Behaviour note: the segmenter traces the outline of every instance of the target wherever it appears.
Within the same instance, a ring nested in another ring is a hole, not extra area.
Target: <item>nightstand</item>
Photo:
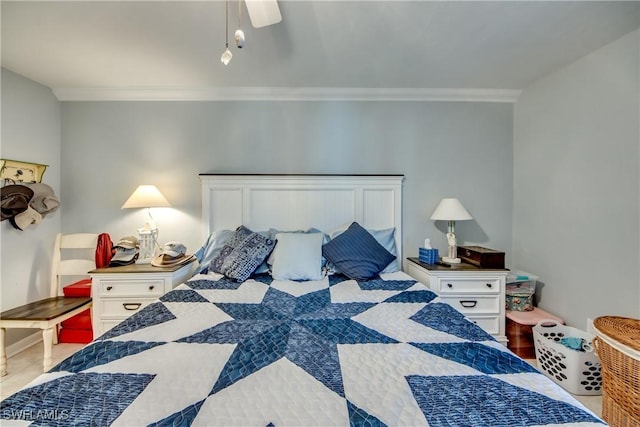
[[[171,267],[155,267],[148,264],[135,264],[124,266],[101,268],[96,269],[89,272],[92,279],[92,292],[93,304],[92,321],[94,333],[94,337],[98,337],[125,319],[139,311],[173,288],[189,279],[194,273],[197,267],[198,262],[191,262],[187,264]]]
[[[505,285],[508,269],[484,269],[467,263],[453,264],[449,267],[433,264],[421,263],[419,259],[409,257],[407,265],[407,273],[414,278],[427,286],[438,294],[442,300],[460,311],[472,321],[494,336],[496,340],[506,345],[507,339],[505,332]]]

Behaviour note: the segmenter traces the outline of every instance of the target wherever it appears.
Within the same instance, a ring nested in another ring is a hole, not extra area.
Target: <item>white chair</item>
[[[52,297],[65,295],[63,288],[80,279],[90,279],[88,272],[96,268],[95,258],[95,254],[98,238],[98,234],[86,233],[80,233],[76,234],[57,234],[52,261],[51,278],[51,285],[50,296]],[[60,324],[56,326],[53,343],[57,343]],[[85,295],[75,295],[78,296],[87,296]]]
[[[43,332],[44,354],[43,367],[45,372],[52,367],[52,345],[57,342],[57,328],[60,323],[90,308],[92,304],[92,297],[68,297],[62,296],[62,289],[67,283],[61,279],[65,276],[86,277],[88,272],[95,268],[95,249],[97,244],[98,234],[80,233],[82,234],[57,235],[53,254],[50,293],[50,297],[8,310],[0,314],[0,376],[6,375],[7,361],[5,344],[6,328],[40,328]],[[71,251],[71,258],[65,257],[62,252]],[[83,253],[84,258],[77,258],[79,252]]]

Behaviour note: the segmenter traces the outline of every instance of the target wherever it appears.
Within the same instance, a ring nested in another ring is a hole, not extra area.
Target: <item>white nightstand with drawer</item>
[[[507,340],[505,329],[505,285],[508,269],[484,269],[467,263],[454,264],[450,267],[423,263],[416,258],[408,258],[407,267],[407,274],[424,284],[437,293],[443,301],[456,308],[506,346]]]
[[[125,266],[102,268],[96,269],[89,272],[92,279],[92,297],[93,301],[92,322],[94,337],[98,337],[123,320],[134,314],[192,276],[197,266],[197,261],[185,265],[172,267],[155,267],[148,264],[134,264]]]

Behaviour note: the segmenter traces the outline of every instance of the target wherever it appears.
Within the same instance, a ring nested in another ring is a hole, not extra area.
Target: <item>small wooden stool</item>
[[[89,297],[79,298],[58,296],[37,301],[0,313],[0,376],[5,376],[7,372],[7,362],[5,342],[6,328],[39,328],[43,330],[44,355],[43,368],[45,372],[51,368],[52,362],[52,348],[56,326],[63,321],[91,307],[93,300]]]
[[[516,354],[524,359],[536,359],[532,328],[541,320],[548,319],[554,320],[560,324],[564,324],[563,319],[542,310],[536,307],[531,311],[516,311],[506,310],[506,332],[508,340],[507,347]]]

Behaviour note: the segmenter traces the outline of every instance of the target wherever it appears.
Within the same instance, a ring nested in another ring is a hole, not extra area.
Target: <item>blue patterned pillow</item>
[[[276,241],[268,238],[258,233],[252,232],[237,245],[225,258],[222,264],[220,272],[226,276],[237,281],[245,281],[264,261],[274,248]]]
[[[326,244],[322,248],[323,255],[326,259],[334,264],[338,271],[352,279],[361,280],[369,279],[377,275],[390,263],[397,258],[388,251],[365,229],[356,222],[353,222],[348,229]]]
[[[220,230],[210,234],[205,244],[194,253],[194,255],[197,259],[199,263],[198,273],[206,273],[210,266],[212,259],[217,256],[227,243],[234,235],[236,231],[228,230]]]
[[[217,254],[211,261],[209,265],[209,271],[213,271],[219,273],[224,274],[222,267],[226,259],[238,245],[254,232],[242,225],[236,229],[236,230],[230,238],[225,241],[224,245]]]

